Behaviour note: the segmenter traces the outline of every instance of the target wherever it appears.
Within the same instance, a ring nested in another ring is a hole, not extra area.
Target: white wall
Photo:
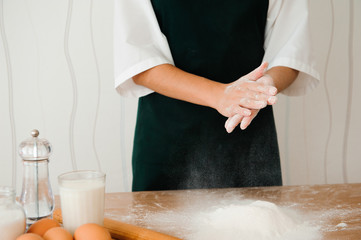
[[[361,182],[361,160],[358,149],[361,135],[361,110],[359,104],[361,100],[360,92],[361,84],[361,2],[353,0],[345,1],[310,0],[312,29],[314,43],[320,54],[319,58],[324,68],[322,81],[316,90],[303,97],[289,98],[282,96],[276,107],[276,117],[282,162],[284,182],[289,185],[298,184],[317,184],[328,183]]]
[[[21,141],[29,137],[32,129],[36,128],[40,130],[40,137],[48,139],[52,143],[54,151],[49,164],[51,180],[55,192],[57,192],[57,177],[60,173],[74,169],[100,169],[107,173],[107,191],[130,191],[131,167],[130,163],[137,99],[122,99],[113,88],[112,28],[113,0],[79,0],[75,1],[35,0],[0,0],[0,185],[16,185],[19,194],[21,186],[21,160],[17,154],[17,147]],[[348,1],[312,0],[311,5],[311,14],[316,45],[322,49],[323,54],[320,59],[325,60],[328,54],[328,45],[332,43],[324,79],[316,90],[305,97],[289,98],[282,96],[275,110],[285,184],[303,184],[357,182],[361,182],[361,163],[357,150],[361,128],[359,124],[361,116],[359,104],[360,79],[361,2],[353,0],[353,30],[351,36],[349,30],[350,9]],[[352,42],[352,52],[348,51]]]
[[[124,160],[130,159],[130,152],[125,152],[125,149],[130,149],[133,125],[135,112],[131,107],[136,106],[135,99],[123,101],[115,91],[113,85],[112,36],[113,22],[113,1],[86,1],[2,0],[0,58],[0,112],[1,116],[0,129],[1,133],[0,142],[0,185],[10,185],[16,182],[18,192],[21,186],[22,165],[21,160],[17,154],[17,147],[21,141],[29,137],[32,129],[37,128],[40,132],[40,137],[48,139],[53,144],[53,152],[49,163],[51,181],[57,193],[57,176],[61,173],[74,169],[99,169],[98,162],[100,162],[101,170],[107,173],[107,191],[129,191],[131,165]],[[16,161],[16,169],[14,172],[11,164]],[[16,181],[12,179],[16,172]]]

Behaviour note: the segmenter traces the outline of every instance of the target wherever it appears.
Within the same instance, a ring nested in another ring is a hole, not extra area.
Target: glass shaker
[[[0,240],[11,240],[15,239],[19,236],[24,233],[26,225],[25,224],[25,215],[24,211],[21,206],[16,203],[16,198],[15,189],[10,187],[0,186]]]
[[[39,131],[35,129],[31,133],[32,137],[22,142],[19,147],[19,154],[23,161],[23,176],[22,191],[20,197],[20,202],[24,209],[26,214],[26,220],[27,226],[29,226],[36,221],[43,218],[51,217],[54,209],[54,198],[50,184],[48,167],[49,157],[51,153],[51,145],[47,140],[38,138]]]

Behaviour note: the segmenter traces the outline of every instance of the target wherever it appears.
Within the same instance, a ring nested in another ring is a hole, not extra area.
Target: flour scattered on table
[[[348,226],[346,223],[338,223],[340,224],[336,225],[336,227],[340,228],[344,228]]]
[[[198,240],[214,240],[218,239],[237,240],[252,240],[256,239],[261,240],[292,240],[299,239],[308,240],[319,239],[320,235],[317,228],[309,226],[294,212],[279,207],[272,203],[264,201],[254,201],[254,202],[239,204],[234,204],[204,212],[195,217],[192,222],[193,232],[187,239]]]
[[[179,237],[186,240],[260,240],[317,240],[322,239],[320,228],[320,224],[316,224],[314,217],[309,216],[296,211],[288,207],[284,207],[278,206],[270,202],[253,200],[226,199],[212,198],[211,196],[201,202],[182,202],[176,209],[168,210],[158,210],[154,212],[146,211],[136,208],[134,210],[135,215],[131,217],[134,222],[129,222],[135,224],[140,224],[145,227],[158,231],[161,225],[161,232]],[[126,219],[119,219],[124,221]]]

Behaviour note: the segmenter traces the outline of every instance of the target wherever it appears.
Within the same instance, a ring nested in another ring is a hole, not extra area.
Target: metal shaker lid
[[[27,139],[20,143],[18,152],[20,156],[23,160],[31,160],[35,161],[48,159],[51,154],[52,148],[50,143],[46,139],[42,139],[38,138],[39,134],[39,130],[35,129],[31,131],[31,135],[32,137]]]

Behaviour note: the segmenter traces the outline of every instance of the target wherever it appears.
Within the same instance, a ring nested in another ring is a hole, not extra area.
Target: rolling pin
[[[129,224],[114,220],[108,218],[104,218],[104,226],[110,233],[113,238],[119,240],[181,240],[181,239],[168,235],[154,231],[149,229],[138,227],[134,225]],[[53,219],[62,224],[62,217],[60,208],[53,211]]]

